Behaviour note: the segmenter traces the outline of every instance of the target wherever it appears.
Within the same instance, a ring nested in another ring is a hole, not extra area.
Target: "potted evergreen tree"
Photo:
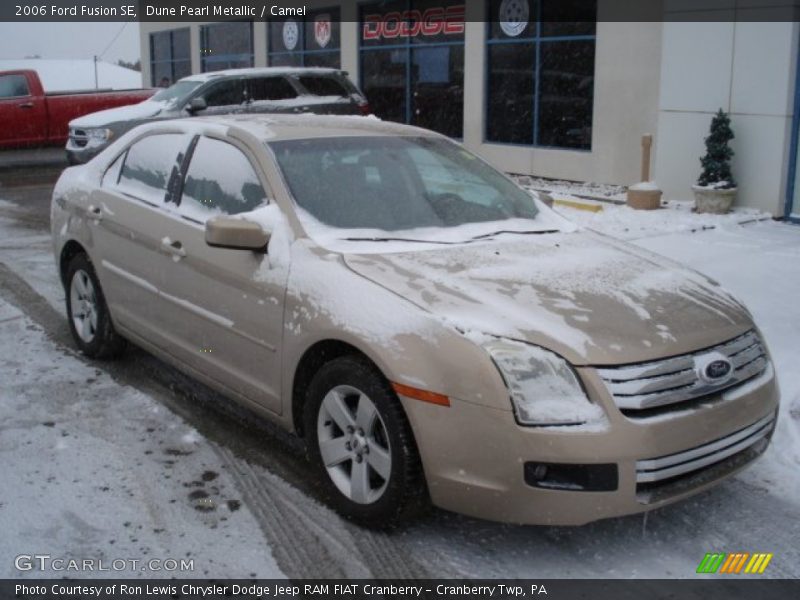
[[[712,119],[709,136],[705,138],[706,154],[700,160],[703,169],[697,183],[693,188],[696,202],[696,213],[708,213],[723,214],[729,211],[735,199],[737,190],[736,183],[731,172],[730,161],[734,154],[728,143],[735,137],[730,125],[730,118],[721,108]]]

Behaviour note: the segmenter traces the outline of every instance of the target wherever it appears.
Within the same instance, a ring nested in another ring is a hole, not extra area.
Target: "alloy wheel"
[[[76,332],[83,342],[91,343],[96,336],[98,325],[98,309],[96,292],[89,274],[85,271],[80,269],[75,271],[70,284],[70,299],[71,317]]]
[[[386,427],[375,405],[367,395],[352,386],[340,385],[330,390],[323,398],[318,415],[317,432],[320,452],[324,466],[334,484],[345,497],[358,504],[369,504],[379,500],[387,488],[391,474],[392,458],[388,434]]]

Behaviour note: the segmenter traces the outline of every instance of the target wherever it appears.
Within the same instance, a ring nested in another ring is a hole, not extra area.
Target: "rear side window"
[[[249,211],[266,202],[266,195],[253,167],[247,157],[237,148],[229,143],[201,136],[192,155],[184,184],[179,213],[186,218],[204,223],[208,218],[217,214],[236,214]]]
[[[27,81],[24,75],[18,74],[6,75],[0,76],[0,98],[9,98],[26,96],[30,95]]]
[[[120,173],[118,190],[153,204],[161,204],[164,200],[170,178],[177,176],[191,136],[186,134],[157,134],[143,138],[132,145],[128,151]]]
[[[333,77],[315,76],[300,76],[298,79],[303,88],[307,90],[310,94],[318,96],[331,96],[348,97],[349,92],[343,84]]]
[[[263,77],[249,79],[247,83],[249,99],[254,101],[273,100],[271,101],[297,98],[297,93],[292,84],[283,77]]]

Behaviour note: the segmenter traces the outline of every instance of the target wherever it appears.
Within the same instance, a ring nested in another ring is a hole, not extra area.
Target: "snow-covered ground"
[[[0,494],[0,511],[3,515],[3,536],[0,545],[0,577],[41,576],[38,571],[17,572],[13,563],[18,555],[49,555],[53,558],[85,558],[103,560],[107,568],[117,559],[140,558],[141,564],[120,563],[121,571],[99,572],[97,576],[282,577],[250,511],[242,509],[242,500],[212,445],[176,415],[141,391],[118,383],[104,371],[77,358],[71,350],[54,344],[21,310],[0,299],[0,339],[8,350],[0,362],[0,449],[3,490]],[[157,570],[171,567],[169,560],[193,560],[192,569],[172,572]],[[77,575],[73,572],[45,572],[44,576]]]
[[[796,365],[800,320],[800,228],[771,221],[750,222],[750,215],[719,217],[698,216],[679,206],[652,212],[637,212],[621,206],[608,206],[593,214],[561,206],[560,213],[583,224],[684,262],[713,277],[748,304],[772,352],[783,393],[779,424],[771,447],[757,464],[713,491],[647,515],[608,520],[578,528],[509,526],[471,519],[439,511],[393,535],[365,531],[345,523],[315,499],[303,462],[272,458],[287,452],[250,433],[243,448],[235,427],[215,437],[199,424],[199,406],[176,412],[166,389],[145,369],[87,361],[74,351],[66,333],[62,292],[51,257],[48,232],[17,220],[21,207],[0,200],[0,342],[6,350],[0,358],[0,521],[4,524],[0,547],[0,576],[38,576],[38,572],[18,573],[12,564],[16,555],[41,553],[71,558],[195,558],[195,571],[177,576],[290,577],[348,576],[595,577],[691,577],[704,552],[775,551],[767,576],[798,577],[800,570],[800,378]],[[164,572],[123,572],[127,576],[160,577]]]

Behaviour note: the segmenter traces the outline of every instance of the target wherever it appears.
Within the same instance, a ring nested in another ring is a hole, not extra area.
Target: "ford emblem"
[[[695,358],[695,371],[698,377],[703,381],[709,384],[719,384],[725,381],[731,377],[734,370],[731,361],[723,354],[719,352],[712,352]]]
[[[725,378],[731,372],[732,366],[729,360],[719,359],[713,361],[706,366],[704,372],[707,378],[713,380],[717,380]]]

